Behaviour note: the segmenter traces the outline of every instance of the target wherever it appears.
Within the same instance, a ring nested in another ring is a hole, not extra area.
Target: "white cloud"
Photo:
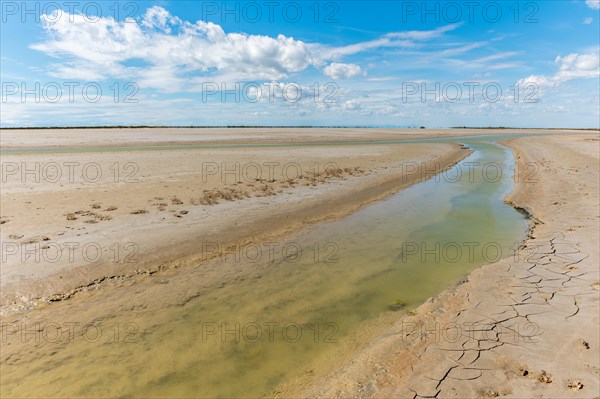
[[[452,31],[460,27],[463,23],[455,23],[448,25],[444,26],[428,31],[409,31],[392,33],[385,35],[388,37],[392,37],[404,39],[415,40],[430,40],[436,38],[441,37],[444,33]]]
[[[437,53],[434,53],[435,56],[448,56],[459,55],[470,51],[487,45],[489,43],[482,41],[477,42],[466,44],[461,46],[443,50]]]
[[[586,0],[586,5],[593,9],[600,9],[600,0]]]
[[[518,62],[506,62],[504,63],[498,63],[488,66],[487,68],[491,70],[499,70],[510,69],[521,68],[523,67],[522,63]]]
[[[540,88],[547,87],[554,87],[571,80],[576,79],[600,78],[600,58],[598,53],[581,54],[573,53],[563,57],[558,56],[554,62],[560,65],[559,71],[550,76],[544,75],[533,75],[519,81],[520,84],[533,83],[537,84]]]
[[[588,25],[592,23],[593,22],[593,18],[589,17],[583,20],[583,24],[586,25]]]
[[[280,34],[275,37],[242,33],[226,33],[218,24],[202,21],[193,22],[184,21],[172,15],[162,7],[155,6],[148,9],[142,17],[136,20],[117,21],[112,17],[96,18],[92,21],[84,15],[73,15],[57,10],[52,14],[42,16],[43,26],[47,34],[46,40],[35,44],[31,48],[45,53],[59,60],[52,67],[50,74],[55,77],[99,80],[111,78],[138,80],[142,86],[167,90],[180,90],[187,83],[208,79],[219,81],[279,80],[293,73],[302,71],[311,66],[318,68],[349,55],[386,47],[413,46],[418,42],[438,37],[461,26],[454,24],[427,31],[413,31],[389,33],[373,40],[340,47],[333,47],[318,43],[308,43]],[[355,76],[363,71],[359,65],[333,62],[323,70],[326,75],[341,78]]]
[[[355,100],[351,100],[344,102],[343,107],[344,109],[349,110],[356,110],[361,109],[362,105],[359,101]]]
[[[555,62],[561,64],[560,70],[557,75],[560,81],[564,81],[579,78],[591,78],[598,77],[600,73],[599,53],[581,54],[581,55],[574,53],[564,57],[557,57]]]
[[[323,72],[328,76],[334,79],[347,79],[360,74],[362,70],[359,65],[353,64],[332,63],[324,68]]]
[[[119,78],[139,76],[154,87],[161,87],[164,83],[160,78],[167,71],[167,78],[173,79],[177,76],[191,72],[206,72],[212,69],[223,73],[236,75],[240,78],[281,79],[288,73],[302,70],[314,62],[308,44],[283,35],[275,37],[234,33],[226,34],[219,25],[202,21],[196,23],[182,22],[160,7],[153,7],[147,11],[140,24],[134,21],[118,22],[111,18],[100,18],[92,24],[81,15],[59,18],[43,16],[44,26],[50,37],[47,41],[33,45],[32,48],[66,61],[56,67],[55,76],[72,78],[76,71],[86,71],[86,76]],[[149,65],[144,68],[123,66],[128,60],[140,60]],[[176,34],[169,34],[173,30],[177,30]]]
[[[495,61],[502,60],[506,58],[509,58],[520,54],[520,52],[512,51],[508,52],[502,52],[483,57],[474,60],[471,62],[478,63],[486,63],[491,61]]]
[[[367,79],[367,81],[374,82],[378,82],[391,81],[398,80],[401,78],[397,76],[383,76],[381,77],[372,77]]]
[[[142,20],[142,25],[149,28],[157,28],[165,32],[169,33],[171,30],[170,25],[175,25],[181,23],[181,21],[179,18],[171,16],[168,11],[161,7],[157,6],[153,6],[147,10]]]
[[[338,59],[344,56],[351,55],[377,48],[388,47],[404,47],[408,48],[417,46],[417,42],[429,40],[440,37],[445,33],[456,29],[460,27],[461,23],[456,23],[437,28],[433,30],[425,31],[416,31],[392,32],[382,36],[378,39],[340,47],[332,48],[325,47],[321,48],[319,53],[326,59]]]

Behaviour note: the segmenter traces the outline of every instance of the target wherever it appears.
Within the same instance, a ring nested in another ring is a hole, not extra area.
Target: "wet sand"
[[[532,229],[529,237],[513,257],[477,269],[461,284],[431,299],[381,334],[350,360],[307,389],[300,380],[279,391],[281,398],[300,392],[302,397],[342,397],[471,398],[494,397],[597,398],[600,387],[600,280],[598,245],[599,239],[599,135],[580,135],[516,138],[505,142],[514,152],[521,171],[531,170],[516,180],[516,188],[506,199],[531,217]]]

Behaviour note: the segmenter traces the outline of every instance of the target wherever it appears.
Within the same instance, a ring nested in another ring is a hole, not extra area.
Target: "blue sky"
[[[454,126],[600,127],[600,78],[599,74],[600,4],[598,0],[504,1],[383,1],[379,2],[345,1],[119,1],[2,1],[1,61],[2,99],[1,126],[148,125],[332,125],[449,127]]]

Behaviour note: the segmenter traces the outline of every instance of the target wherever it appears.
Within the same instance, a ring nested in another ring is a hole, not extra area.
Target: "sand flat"
[[[340,128],[137,128],[55,129],[2,129],[0,136],[0,149],[62,148],[69,147],[84,147],[105,146],[110,147],[125,146],[195,145],[244,143],[248,144],[271,143],[337,142],[399,140],[496,134],[557,134],[561,132],[577,132],[577,130],[519,129],[402,129]]]
[[[454,143],[415,144],[398,145],[217,148],[202,148],[177,150],[3,154],[2,214],[3,226],[1,236],[5,249],[1,276],[3,309],[30,309],[37,301],[69,296],[79,287],[114,276],[129,276],[153,272],[168,265],[198,262],[199,244],[206,242],[224,244],[281,236],[310,223],[337,218],[422,179],[418,169],[424,166],[429,173],[449,167],[470,153]],[[87,136],[80,131],[39,130],[44,138],[27,146],[46,145],[44,140],[66,146],[92,143],[92,136],[105,141],[104,131],[90,130]],[[125,145],[134,145],[140,132],[129,128],[123,135]],[[208,134],[230,143],[236,140],[220,131],[202,130],[201,135]],[[161,142],[165,133],[158,129],[148,129],[148,141]],[[339,140],[342,133],[316,130],[319,137]],[[361,132],[348,136],[362,140],[381,133]],[[3,131],[3,140],[14,142],[17,135],[6,137]],[[115,140],[120,133],[116,128],[109,132]],[[311,133],[295,140],[313,139],[315,134]],[[289,137],[270,133],[264,137]]]

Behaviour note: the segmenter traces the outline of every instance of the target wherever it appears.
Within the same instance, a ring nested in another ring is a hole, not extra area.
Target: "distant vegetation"
[[[366,129],[446,129],[446,128],[428,128],[424,126],[417,127],[411,126],[379,126],[328,125],[202,125],[174,126],[164,125],[160,126],[142,125],[109,125],[105,126],[48,126],[40,127],[36,126],[28,127],[0,127],[0,130],[26,130],[49,129],[117,129],[168,128],[172,129],[177,128],[183,129],[184,128],[207,129],[213,128],[232,129],[255,128],[267,129],[282,128],[321,129],[330,129],[334,128],[343,129],[357,128]],[[536,128],[506,127],[502,126],[492,127],[483,127],[457,126],[447,128],[448,129],[478,129],[501,130],[511,129],[518,130],[544,129],[545,130],[600,130],[599,128],[546,128],[542,127]]]
[[[164,125],[159,126],[151,125],[109,125],[107,126],[50,126],[38,127],[34,126],[30,127],[2,127],[0,130],[16,130],[20,129],[24,130],[41,129],[121,129],[125,128],[129,129],[152,128],[197,128],[201,129],[206,128],[289,128],[370,128],[406,128],[408,127],[388,126],[368,126],[322,125],[194,125],[184,126],[178,125],[174,126]]]

